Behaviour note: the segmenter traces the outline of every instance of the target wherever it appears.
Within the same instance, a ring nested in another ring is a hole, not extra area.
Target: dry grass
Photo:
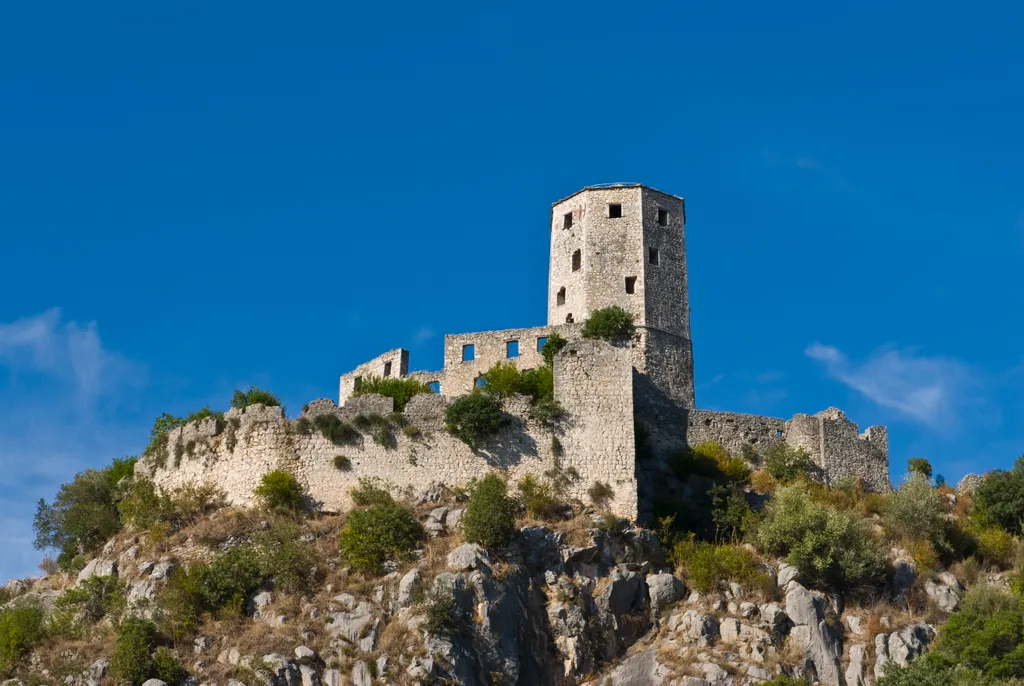
[[[556,522],[536,522],[537,525],[545,526],[564,535],[564,545],[582,547],[593,545],[593,536],[594,524],[589,517],[580,515],[568,520]]]

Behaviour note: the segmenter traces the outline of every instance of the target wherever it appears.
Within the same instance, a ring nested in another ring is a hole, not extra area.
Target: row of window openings
[[[506,358],[510,359],[519,357],[519,340],[511,340],[506,342]],[[475,344],[464,344],[462,348],[462,361],[475,361]],[[537,337],[536,348],[537,352],[542,352],[543,347],[549,337]]]
[[[607,218],[622,218],[622,205],[619,203],[609,203]],[[660,226],[667,226],[669,221],[669,214],[668,210],[662,208],[658,208],[657,213],[657,221]],[[563,228],[567,229],[572,227],[574,223],[574,214],[570,212],[563,215]]]
[[[573,252],[571,259],[571,268],[573,272],[581,270],[581,260],[582,262],[581,250],[578,249]],[[660,254],[658,248],[649,248],[649,263],[656,266],[660,265]]]
[[[626,294],[635,294],[635,288],[637,277],[633,276],[625,277],[624,284]],[[556,295],[556,305],[559,306],[564,305],[566,300],[566,287],[561,287]]]

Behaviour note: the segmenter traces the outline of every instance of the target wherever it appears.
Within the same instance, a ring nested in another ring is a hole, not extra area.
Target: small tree
[[[811,472],[815,466],[812,457],[802,448],[794,448],[785,442],[779,442],[766,449],[764,453],[764,469],[773,477],[782,481],[790,481]]]
[[[933,470],[932,465],[926,458],[918,457],[913,457],[908,460],[908,470],[913,474],[919,474],[928,479],[932,478]]]
[[[1024,524],[1024,454],[1015,461],[1012,470],[995,470],[976,488],[973,494],[976,516],[985,523],[999,526],[1016,535],[1022,535]]]
[[[408,558],[422,536],[422,528],[410,511],[392,502],[387,502],[351,512],[339,537],[340,552],[347,562],[364,574],[382,574],[385,563]]]
[[[291,473],[281,470],[275,470],[265,474],[262,478],[259,486],[254,490],[254,494],[267,507],[271,509],[282,508],[297,512],[305,510],[304,495],[304,490],[297,480]]]
[[[279,397],[269,391],[251,385],[247,391],[235,390],[231,403],[232,407],[238,409],[244,409],[252,405],[259,404],[267,406],[282,406]]]
[[[156,626],[150,621],[134,617],[130,617],[123,622],[118,632],[114,651],[111,661],[111,669],[115,682],[120,685],[131,686],[140,686],[155,673],[152,657],[157,631]]]
[[[551,334],[545,342],[541,349],[541,353],[545,361],[548,366],[553,366],[553,361],[556,354],[569,343],[566,339],[556,332]]]
[[[600,339],[608,341],[616,341],[631,338],[635,332],[634,318],[632,314],[617,306],[613,306],[593,311],[584,323],[581,331],[583,338]]]
[[[42,640],[45,635],[45,614],[39,603],[23,602],[8,606],[0,611],[0,672],[5,672],[13,666],[16,660]]]
[[[477,543],[488,549],[501,549],[508,544],[515,530],[516,510],[516,501],[507,495],[507,483],[496,474],[490,472],[474,486],[462,520],[463,530],[468,541]]]
[[[474,393],[456,399],[446,410],[445,418],[447,431],[464,442],[472,448],[477,448],[481,442],[498,431],[501,425],[501,405],[498,399],[488,394]]]

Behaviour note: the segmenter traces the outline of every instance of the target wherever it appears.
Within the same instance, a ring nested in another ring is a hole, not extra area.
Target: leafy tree
[[[422,528],[410,511],[390,501],[351,511],[339,536],[340,552],[347,562],[359,571],[369,574],[381,574],[386,562],[407,559],[422,537]]]
[[[354,397],[370,394],[377,394],[394,399],[395,411],[403,412],[408,403],[417,394],[430,394],[434,391],[426,384],[415,378],[408,377],[404,378],[368,376],[360,378],[352,395]]]
[[[885,495],[883,509],[887,529],[893,537],[900,537],[910,540],[926,540],[931,542],[936,551],[950,555],[954,552],[950,532],[950,522],[947,516],[946,502],[942,495],[932,487],[928,476],[922,472],[914,471],[899,489]]]
[[[185,673],[176,657],[165,648],[156,648],[158,633],[156,625],[150,621],[130,616],[120,626],[111,663],[111,671],[115,681],[120,686],[139,686],[152,677],[170,684],[176,684],[184,678]]]
[[[507,495],[507,483],[496,474],[490,473],[474,485],[464,514],[461,521],[466,539],[479,544],[485,548],[493,550],[505,547],[510,541],[515,530],[516,510],[516,501]]]
[[[746,499],[742,490],[735,484],[716,483],[707,491],[711,502],[711,515],[715,530],[715,538],[719,541],[737,541],[741,539],[745,528],[754,516],[753,512]]]
[[[541,349],[541,353],[547,366],[553,366],[553,361],[556,354],[569,343],[566,339],[555,331],[547,339]]]
[[[635,331],[634,318],[632,314],[617,306],[612,306],[593,311],[584,323],[581,331],[583,338],[598,339],[613,341],[631,338]]]
[[[933,471],[932,465],[926,458],[918,457],[913,457],[908,460],[908,470],[913,474],[920,474],[927,479],[931,479]]]
[[[975,513],[980,520],[986,523],[997,525],[1016,535],[1024,534],[1024,454],[1015,461],[1012,470],[995,470],[976,488],[973,494]]]
[[[101,470],[90,469],[76,475],[73,481],[61,486],[52,504],[48,504],[43,498],[39,501],[33,524],[36,536],[35,545],[37,549],[53,548],[60,551],[58,561],[62,569],[68,569],[73,558],[80,553],[92,552],[121,529],[121,522],[117,504],[125,479],[129,478],[134,468],[135,458],[115,459],[111,465]]]
[[[472,448],[477,448],[485,439],[494,434],[500,429],[502,419],[500,402],[497,398],[485,393],[474,393],[455,399],[447,408],[445,418],[447,431],[464,442]]]
[[[773,477],[781,481],[790,481],[810,473],[815,467],[812,457],[802,448],[795,448],[784,442],[774,444],[764,451],[764,469]]]
[[[276,509],[281,508],[297,512],[303,511],[305,507],[305,496],[303,488],[292,473],[282,470],[273,470],[262,477],[260,484],[254,491],[254,495],[269,509]]]
[[[244,409],[252,405],[260,404],[267,406],[282,406],[282,410],[284,409],[278,396],[269,391],[251,385],[247,391],[235,390],[231,402],[232,407],[238,409]]]
[[[20,602],[6,607],[0,610],[0,672],[7,672],[21,656],[41,641],[45,634],[45,614],[40,604],[31,602]]]

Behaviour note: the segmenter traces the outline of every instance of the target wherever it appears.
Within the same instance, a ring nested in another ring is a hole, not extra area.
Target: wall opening
[[[776,432],[776,437],[779,438],[783,437],[783,432],[784,431],[778,430]]]
[[[568,313],[566,317],[565,322],[566,324],[574,323],[574,319],[572,313]]]
[[[515,358],[519,356],[519,340],[512,340],[506,342],[506,358]]]
[[[658,224],[662,226],[667,226],[669,219],[669,214],[668,210],[662,208],[658,208]]]
[[[561,287],[557,293],[556,298],[556,305],[560,306],[565,304],[566,295],[566,291],[565,287]]]
[[[637,277],[633,276],[625,277],[625,292],[628,294],[635,294],[635,286]]]
[[[358,391],[362,384],[362,377],[360,376],[356,376],[353,382],[353,389]]]
[[[485,389],[487,385],[486,378],[483,376],[479,376],[474,380],[474,385],[476,388]]]
[[[473,361],[475,358],[475,344],[467,344],[463,345],[462,352],[462,361]]]
[[[622,218],[622,205],[618,203],[612,203],[608,205],[608,218]]]
[[[383,370],[383,377],[388,377],[391,375],[392,367],[392,362],[388,361],[389,362],[385,362]]]
[[[581,267],[581,251],[578,249],[572,253],[572,271],[578,271]]]
[[[440,393],[440,381],[433,381],[426,384],[431,390],[435,395]]]
[[[545,344],[548,340],[548,337],[537,337],[537,352],[542,352]]]
[[[659,259],[660,257],[658,248],[649,248],[649,262],[653,265],[660,265]]]
[[[563,228],[566,229],[571,228],[573,224],[573,213],[570,212],[563,215]]]

